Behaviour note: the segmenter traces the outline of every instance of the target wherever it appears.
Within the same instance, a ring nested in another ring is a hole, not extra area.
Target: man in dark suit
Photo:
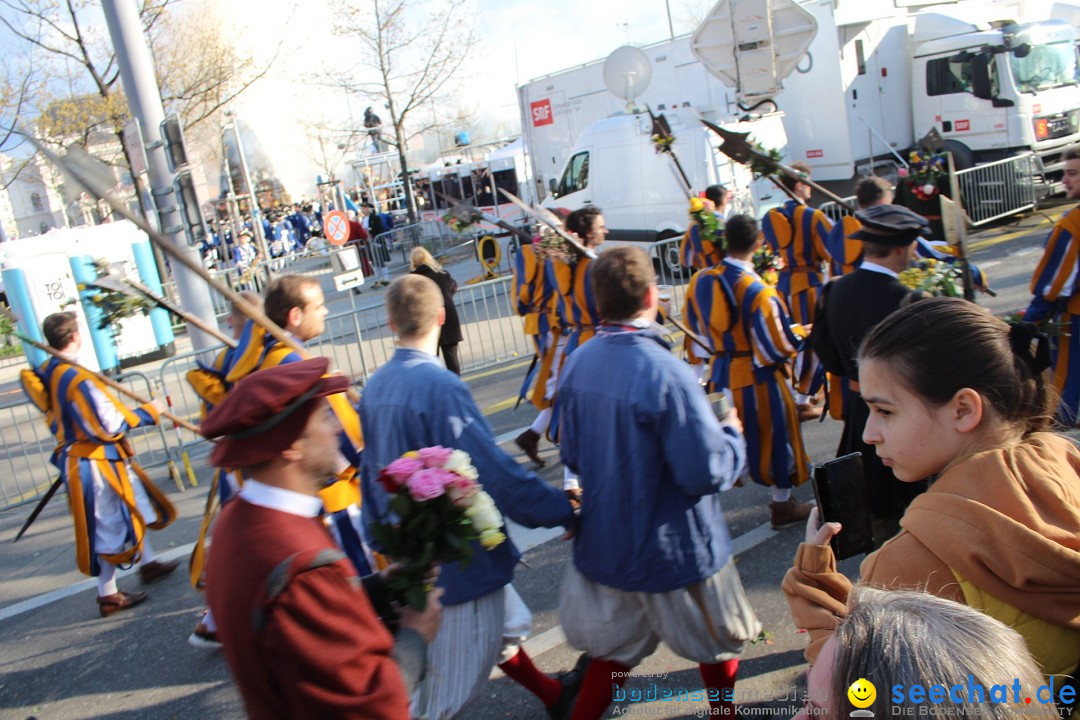
[[[855,214],[863,226],[849,237],[863,241],[864,260],[858,269],[827,284],[819,300],[810,341],[815,352],[831,374],[848,378],[854,390],[858,393],[858,371],[856,357],[860,344],[873,328],[895,310],[917,298],[915,293],[900,282],[898,275],[911,264],[917,238],[928,230],[929,225],[925,218],[901,206],[888,204],[869,207]],[[926,489],[928,482],[904,483],[896,479],[891,470],[882,464],[873,447],[863,441],[862,435],[870,410],[860,396],[856,396],[850,406],[837,455],[861,451],[874,531],[874,542],[877,547],[899,531],[899,519],[912,499]]]

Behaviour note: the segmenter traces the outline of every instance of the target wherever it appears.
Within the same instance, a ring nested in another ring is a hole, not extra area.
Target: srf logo
[[[553,123],[553,114],[550,99],[544,99],[539,101],[533,102],[530,105],[531,114],[534,127],[537,127]]]

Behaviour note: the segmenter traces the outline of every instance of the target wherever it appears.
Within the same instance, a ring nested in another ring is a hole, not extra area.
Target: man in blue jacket
[[[389,497],[378,481],[379,472],[404,453],[438,445],[468,452],[479,474],[479,480],[502,514],[527,527],[574,527],[576,520],[566,495],[521,466],[497,446],[491,427],[473,400],[466,384],[442,365],[435,355],[445,312],[442,293],[434,282],[420,275],[407,275],[391,284],[385,295],[390,325],[398,337],[398,347],[391,360],[372,375],[365,388],[359,408],[366,444],[361,463],[361,485],[365,522],[386,521]],[[521,554],[510,539],[488,551],[475,542],[472,562],[464,569],[456,563],[443,565],[438,584],[445,589],[443,624],[428,652],[428,675],[413,706],[413,717],[447,720],[482,692],[493,664],[539,697],[553,718],[566,718],[582,675],[574,671],[556,679],[540,672],[519,645],[531,627],[531,614],[510,583]]]
[[[600,255],[592,264],[593,287],[602,323],[593,340],[569,357],[558,390],[561,407],[562,461],[579,476],[583,493],[580,523],[560,599],[560,619],[569,644],[593,657],[577,700],[574,720],[600,719],[631,669],[663,642],[676,654],[699,663],[705,689],[702,695],[718,713],[729,714],[738,661],[744,643],[758,636],[761,628],[741,586],[718,493],[732,486],[744,468],[746,452],[738,417],[732,410],[719,422],[689,366],[677,359],[654,328],[658,305],[656,277],[648,254],[640,248],[619,247]]]

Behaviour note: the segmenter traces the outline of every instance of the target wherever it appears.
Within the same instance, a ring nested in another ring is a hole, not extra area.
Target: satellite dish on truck
[[[646,90],[651,80],[652,72],[651,64],[646,53],[638,48],[630,46],[622,46],[613,51],[604,62],[603,77],[607,89],[616,96],[626,101],[628,112],[633,110],[634,100]]]
[[[806,53],[817,31],[817,23],[813,15],[792,0],[720,0],[691,37],[691,52],[713,76],[735,89],[739,107],[775,97],[781,90],[781,83],[795,68]]]

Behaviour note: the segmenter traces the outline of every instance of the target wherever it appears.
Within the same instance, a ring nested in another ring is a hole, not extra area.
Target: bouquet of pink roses
[[[406,453],[391,463],[380,473],[379,480],[390,496],[389,508],[396,517],[396,522],[372,524],[371,531],[374,539],[400,568],[387,579],[388,589],[409,605],[422,612],[427,599],[424,577],[435,563],[460,562],[466,566],[472,557],[471,540],[478,540],[485,549],[490,550],[507,540],[502,531],[503,520],[493,500],[477,481],[478,473],[467,452],[435,446]]]

